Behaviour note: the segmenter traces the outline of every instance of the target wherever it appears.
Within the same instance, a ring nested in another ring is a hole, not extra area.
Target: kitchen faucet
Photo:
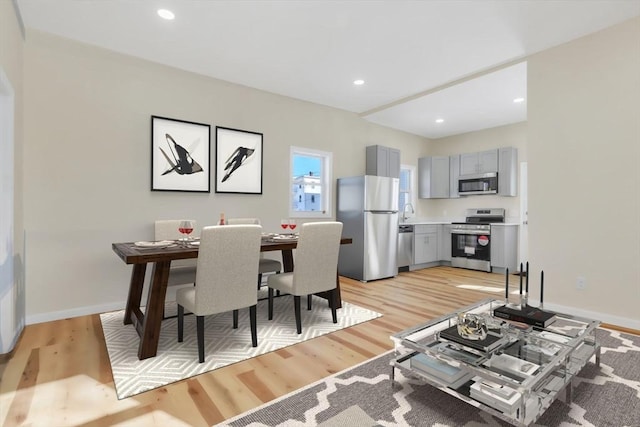
[[[411,209],[411,213],[414,214],[415,212],[413,205],[410,203],[406,203],[404,206],[402,216],[402,222],[406,222],[407,218],[406,214],[407,208],[408,205]]]

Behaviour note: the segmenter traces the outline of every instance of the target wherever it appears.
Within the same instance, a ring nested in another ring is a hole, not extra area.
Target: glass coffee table
[[[507,321],[493,315],[494,309],[505,305],[503,300],[487,299],[445,316],[396,334],[391,337],[395,344],[395,357],[392,363],[392,385],[395,381],[395,370],[399,369],[403,374],[418,378],[439,389],[514,425],[527,426],[536,421],[564,390],[567,403],[571,402],[572,380],[595,354],[595,364],[600,365],[600,346],[596,340],[598,321],[560,313],[556,313],[550,323],[543,327],[533,326],[518,322]],[[488,333],[484,340],[470,340],[455,338],[459,313],[473,313],[485,320]]]

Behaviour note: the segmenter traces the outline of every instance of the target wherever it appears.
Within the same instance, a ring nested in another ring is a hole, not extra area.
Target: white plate
[[[188,243],[190,244],[188,245],[194,246],[198,246],[200,245],[200,241],[192,241]]]
[[[135,242],[134,245],[138,247],[149,248],[162,248],[167,247],[175,243],[172,241],[166,240],[162,240],[164,241],[143,241]]]
[[[296,241],[298,238],[298,236],[282,235],[277,235],[272,237],[272,239],[275,241]]]

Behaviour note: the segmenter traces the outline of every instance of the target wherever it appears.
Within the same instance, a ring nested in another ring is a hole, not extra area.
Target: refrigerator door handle
[[[378,210],[374,211],[364,211],[374,214],[393,214],[397,213],[397,211],[387,210],[385,211]]]

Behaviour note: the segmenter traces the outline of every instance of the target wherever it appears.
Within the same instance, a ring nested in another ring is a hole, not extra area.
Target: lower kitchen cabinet
[[[442,224],[439,229],[440,233],[439,238],[439,253],[438,260],[451,262],[451,246],[452,242],[451,237],[451,232],[452,228],[451,224]]]
[[[491,225],[491,247],[490,256],[492,269],[504,270],[508,267],[511,273],[517,271],[517,253],[518,225]]]
[[[440,261],[439,260],[438,231],[440,227],[439,225],[416,225],[414,228],[414,264],[423,264]]]

